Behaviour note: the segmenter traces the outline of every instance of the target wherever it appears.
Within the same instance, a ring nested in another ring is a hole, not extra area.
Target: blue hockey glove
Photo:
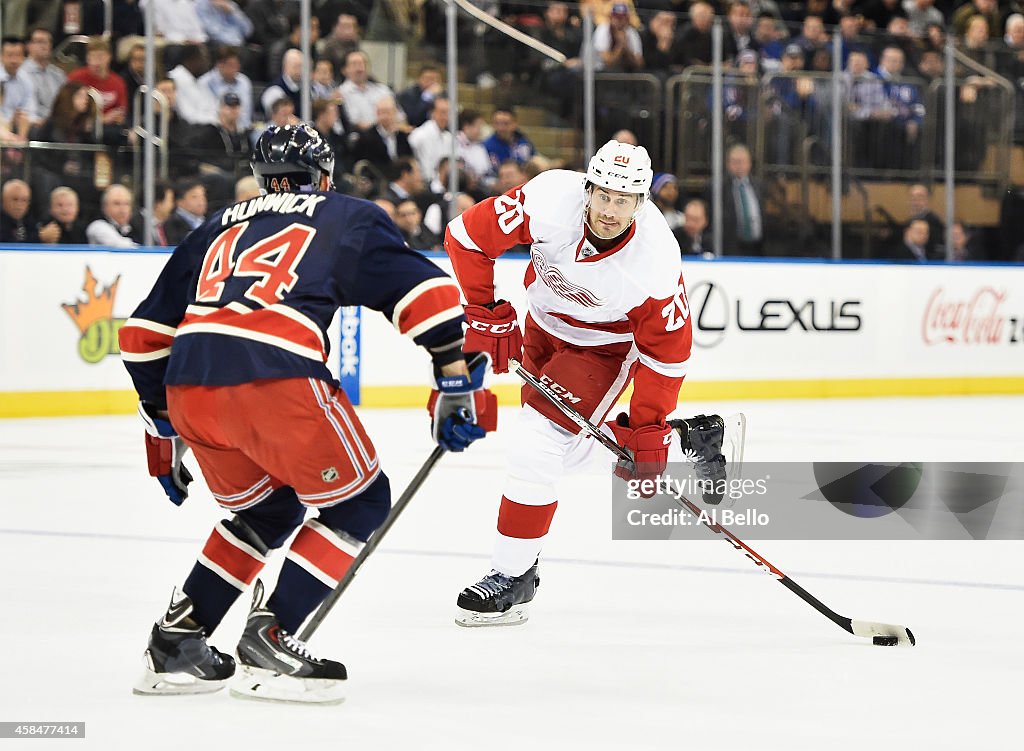
[[[434,376],[435,384],[427,407],[432,419],[432,436],[441,447],[451,452],[462,452],[474,441],[483,438],[487,432],[495,430],[497,421],[497,404],[495,395],[484,387],[484,379],[490,359],[484,352],[466,355],[470,376],[444,376],[435,370]]]
[[[152,406],[139,402],[139,413],[146,427],[146,434],[145,438],[149,473],[158,480],[169,499],[179,507],[188,496],[188,485],[194,478],[181,461],[188,448],[183,440],[179,437],[168,419],[160,417]]]

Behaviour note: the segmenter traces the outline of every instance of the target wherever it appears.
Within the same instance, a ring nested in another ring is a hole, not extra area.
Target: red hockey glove
[[[673,430],[667,425],[649,425],[634,429],[630,427],[628,415],[620,413],[615,421],[606,423],[611,430],[616,440],[634,459],[630,462],[620,458],[614,469],[614,475],[627,480],[635,480],[654,479],[666,469]]]
[[[485,353],[468,353],[466,358],[470,376],[445,376],[435,371],[435,384],[427,406],[431,419],[432,436],[439,445],[448,451],[459,452],[464,450],[474,441],[485,437],[486,433],[497,429],[497,404],[495,395],[483,385],[489,360]]]
[[[465,306],[468,328],[466,332],[464,350],[468,352],[484,352],[490,356],[494,373],[504,373],[509,371],[509,358],[522,359],[523,338],[518,323],[516,312],[510,303],[501,299],[492,308],[473,304]]]

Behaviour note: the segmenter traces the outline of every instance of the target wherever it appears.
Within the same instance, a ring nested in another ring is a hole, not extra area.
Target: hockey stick
[[[714,533],[723,537],[733,548],[742,553],[756,565],[777,579],[781,584],[834,623],[853,635],[872,639],[873,644],[881,646],[913,646],[917,642],[911,630],[903,626],[855,620],[838,614],[812,595],[783,572],[720,524],[711,523],[699,507],[684,497],[679,497],[679,502],[699,521]],[[540,393],[574,423],[586,431],[619,458],[632,462],[632,456],[612,439],[579,413],[546,384],[524,368],[519,362],[509,359],[512,366],[521,378]]]
[[[307,642],[326,617],[352,581],[363,564],[377,547],[388,531],[397,520],[446,450],[440,446],[436,446],[394,505],[386,520],[371,536],[336,587],[321,604],[300,634],[299,639]]]

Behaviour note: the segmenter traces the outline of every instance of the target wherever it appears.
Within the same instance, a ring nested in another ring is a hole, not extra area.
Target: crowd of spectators
[[[158,243],[174,244],[211,212],[253,189],[243,168],[263,126],[296,122],[303,101],[300,5],[286,0],[114,0],[112,34],[104,37],[101,0],[2,0],[4,25],[0,73],[0,134],[5,178],[0,241],[139,243],[142,225],[126,152],[136,147],[144,71],[143,11],[151,1],[157,38],[157,112],[166,123],[170,183],[160,185],[154,216]],[[480,2],[478,6],[564,53],[564,64],[526,52],[480,23],[459,26],[472,77],[481,87],[517,80],[542,92],[565,119],[579,116],[583,12],[595,19],[594,47],[600,71],[668,76],[712,62],[712,23],[723,20],[723,54],[729,68],[723,93],[729,144],[723,205],[727,247],[747,253],[762,253],[765,235],[764,188],[754,176],[747,127],[754,110],[765,100],[771,117],[765,154],[780,165],[796,162],[797,125],[826,139],[830,83],[817,73],[831,70],[832,35],[839,34],[853,167],[917,169],[925,86],[943,73],[943,40],[951,33],[967,56],[1024,87],[1024,17],[1014,0],[811,0],[805,4],[767,0],[585,0],[578,4],[551,2]],[[414,246],[437,249],[450,210],[512,187],[548,165],[520,127],[514,109],[499,106],[486,116],[468,107],[452,112],[438,65],[423,64],[408,87],[398,92],[376,79],[362,41],[369,26],[420,43],[428,51],[443,39],[443,3],[393,0],[313,0],[311,121],[338,153],[335,181],[339,189],[380,201]],[[672,174],[662,173],[651,196],[670,221],[684,253],[715,254],[708,233],[710,203],[703,192],[685,192]],[[55,44],[81,33],[89,36],[80,68],[59,67],[52,58]],[[936,226],[921,246],[918,231],[903,244],[934,257]],[[966,108],[985,96],[983,76],[963,93]],[[451,165],[450,119],[457,118],[457,164]],[[462,194],[448,195],[447,174],[457,168]],[[985,156],[966,145],[963,170]],[[24,151],[28,139],[67,146]]]

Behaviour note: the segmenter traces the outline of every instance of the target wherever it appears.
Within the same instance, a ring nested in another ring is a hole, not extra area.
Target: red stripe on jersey
[[[566,314],[550,311],[548,311],[548,315],[563,321],[577,328],[599,331],[615,334],[629,334],[632,330],[632,326],[629,320],[610,322],[584,322]]]
[[[339,549],[333,542],[329,540],[317,529],[304,524],[290,547],[290,551],[302,558],[329,578],[339,582],[354,560],[354,557]]]
[[[241,313],[229,308],[222,308],[208,315],[186,315],[178,330],[179,334],[189,333],[190,326],[198,324],[216,324],[277,337],[320,353],[322,359],[326,363],[327,357],[318,335],[308,327],[271,308],[256,310],[249,313]]]
[[[446,285],[427,289],[407,304],[401,311],[398,321],[398,329],[400,333],[406,334],[432,317],[456,307],[461,312],[459,289],[453,284]]]
[[[136,354],[146,354],[170,347],[173,341],[173,336],[131,324],[125,324],[118,332],[119,345],[121,353]]]
[[[203,550],[203,555],[210,561],[238,580],[243,582],[247,585],[252,582],[263,567],[265,562],[230,542],[228,537],[231,533],[218,524],[211,534]]]
[[[497,526],[498,532],[508,537],[523,539],[537,539],[547,534],[554,514],[557,507],[557,501],[543,506],[536,506],[517,503],[503,496],[501,502]]]

